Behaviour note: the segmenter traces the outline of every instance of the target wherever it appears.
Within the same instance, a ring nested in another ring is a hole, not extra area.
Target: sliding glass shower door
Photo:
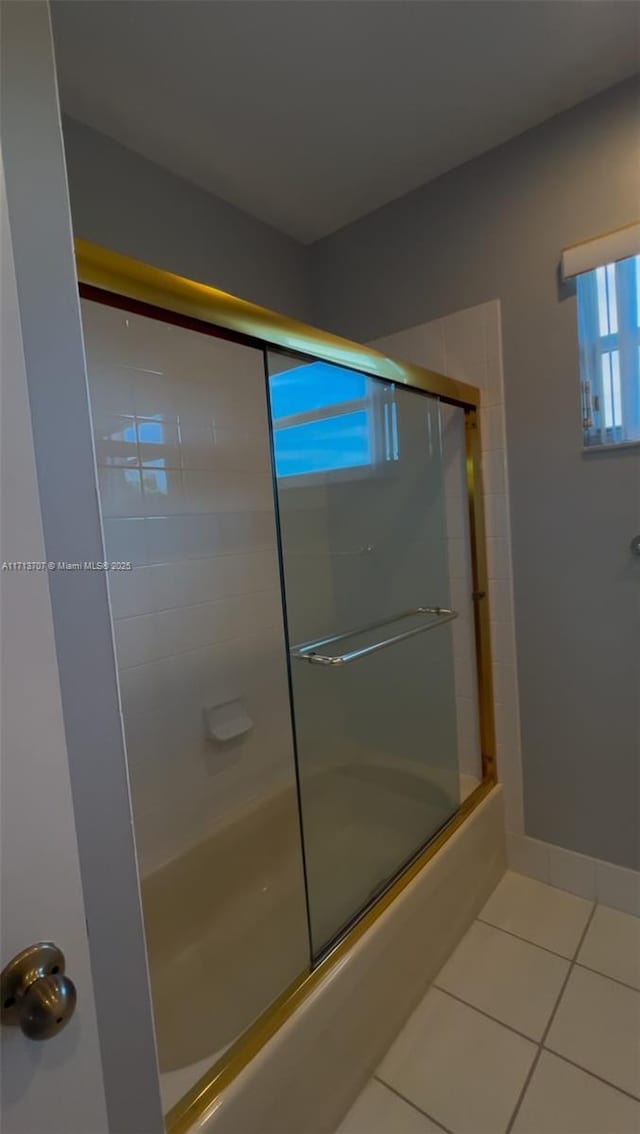
[[[300,363],[278,354],[269,356],[269,382],[292,693],[312,945],[316,958],[457,810],[459,798],[451,606],[439,403],[435,398],[323,362]]]

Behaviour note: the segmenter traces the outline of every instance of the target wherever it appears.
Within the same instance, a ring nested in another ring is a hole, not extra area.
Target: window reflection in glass
[[[274,433],[275,464],[278,477],[297,477],[342,470],[365,468],[380,462],[398,460],[398,435],[393,384],[381,382],[351,370],[320,361],[314,361],[271,375],[269,384]]]

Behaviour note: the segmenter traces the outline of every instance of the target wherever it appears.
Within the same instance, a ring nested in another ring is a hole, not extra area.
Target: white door
[[[37,941],[53,941],[66,954],[66,972],[77,987],[77,1007],[67,1025],[45,1041],[27,1038],[18,1023],[3,1021],[0,1032],[2,1046],[0,1129],[6,1134],[161,1134],[162,1122],[139,891],[106,582],[101,572],[11,569],[0,570],[1,666],[1,883],[0,968]],[[25,3],[0,1],[1,131],[1,378],[1,562],[101,562],[104,558],[96,485],[78,298],[48,3],[42,0]]]
[[[67,971],[77,988],[77,1008],[71,1022],[56,1036],[45,1043],[27,1039],[18,1026],[2,1026],[1,1128],[8,1134],[90,1133],[108,1130],[79,863],[60,695],[47,572],[10,569],[13,560],[41,563],[45,557],[19,314],[3,172],[0,167],[1,217],[1,353],[0,516],[0,619],[2,634],[1,706],[2,778],[1,784],[2,916],[0,931],[0,963],[3,967],[20,950],[44,939],[57,943],[66,955]]]

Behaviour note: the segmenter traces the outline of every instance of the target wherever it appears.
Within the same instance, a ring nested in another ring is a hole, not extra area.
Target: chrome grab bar
[[[394,644],[457,618],[459,613],[448,608],[434,607],[419,607],[403,611],[385,620],[343,633],[293,647],[290,652],[293,658],[313,664],[329,666],[336,666],[345,664],[386,648]],[[318,648],[394,623],[404,618],[418,615],[431,615],[435,616],[431,621],[364,647],[338,655],[328,655],[315,652]]]

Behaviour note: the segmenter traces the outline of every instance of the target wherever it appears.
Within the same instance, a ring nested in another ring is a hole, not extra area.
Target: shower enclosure
[[[495,780],[481,502],[477,486],[477,392],[466,385],[391,360],[204,287],[80,243],[77,250],[97,467],[138,857],[163,1096],[173,1128],[196,1081],[210,1093],[231,1077],[290,1002],[298,1002],[319,964],[326,966],[379,908],[381,895],[483,798]],[[460,726],[463,701],[472,722]]]

